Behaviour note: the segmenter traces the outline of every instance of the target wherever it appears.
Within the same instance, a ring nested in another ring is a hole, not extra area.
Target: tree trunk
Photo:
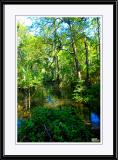
[[[27,96],[27,89],[24,89],[24,104],[26,111],[28,107]]]
[[[25,102],[25,107],[27,111],[28,106],[27,101],[27,97],[26,95],[24,102],[25,100],[24,104]]]
[[[58,59],[58,55],[56,55],[56,67],[57,73],[56,78],[59,83],[59,64]]]
[[[85,61],[86,65],[86,85],[88,88],[89,84],[89,68],[88,55],[88,49],[86,37],[84,39],[85,51],[86,63]]]
[[[58,55],[58,51],[59,53],[58,48],[60,50],[58,47],[57,42],[58,44],[57,38],[59,40],[57,33],[57,29],[56,26],[57,27],[55,23],[57,21],[54,21],[54,25],[55,29],[54,30],[54,35],[53,48],[54,53],[55,65],[55,77],[58,93],[59,91],[59,82],[60,84],[59,80],[60,82],[59,77],[59,66]]]
[[[30,87],[29,89],[29,97],[28,104],[30,110],[31,102],[30,91]]]
[[[77,54],[75,42],[74,37],[72,33],[72,28],[70,22],[68,22],[69,28],[70,26],[71,37],[71,41],[72,45],[73,55],[75,63],[76,71],[76,77],[80,79],[81,81],[81,76],[80,67],[77,57],[77,55],[75,54]]]
[[[73,55],[75,64],[76,72],[77,79],[79,76],[79,67],[78,60],[76,56],[76,47],[74,42],[72,42]]]

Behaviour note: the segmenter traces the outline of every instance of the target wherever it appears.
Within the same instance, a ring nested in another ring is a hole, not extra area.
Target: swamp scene
[[[83,142],[100,142],[100,51],[100,29],[101,31],[100,17],[51,17],[29,16],[16,16],[17,26],[17,142]]]

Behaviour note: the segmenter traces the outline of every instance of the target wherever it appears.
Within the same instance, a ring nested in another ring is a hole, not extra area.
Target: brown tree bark
[[[75,42],[74,37],[72,31],[72,27],[70,21],[69,20],[65,22],[69,25],[69,26],[71,34],[71,41],[73,53],[74,61],[75,61],[76,73],[76,77],[80,79],[81,81],[81,77],[80,66],[79,62],[77,58],[77,51]]]
[[[30,110],[31,104],[31,100],[30,91],[30,87],[29,89],[29,93],[28,97],[29,95],[28,100],[28,104]]]
[[[85,52],[86,62],[85,60],[86,66],[86,80],[85,80],[87,88],[89,85],[89,66],[88,53],[88,49],[86,37],[84,37],[84,42],[85,48]]]

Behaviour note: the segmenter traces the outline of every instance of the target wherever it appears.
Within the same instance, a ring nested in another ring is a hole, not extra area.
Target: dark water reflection
[[[73,102],[70,98],[69,100],[70,93],[69,92],[64,90],[63,92],[63,90],[59,93],[61,93],[60,95],[62,96],[58,97],[56,94],[56,92],[53,87],[54,86],[49,86],[45,87],[39,88],[38,89],[40,92],[40,96],[36,96],[38,97],[38,101],[37,99],[36,104],[41,104],[41,102],[43,106],[53,107],[64,106],[64,105],[71,106],[73,105],[74,106]],[[91,112],[90,117],[88,118],[90,122],[92,127],[97,128],[101,127],[100,126],[100,119],[98,115],[94,112]],[[19,119],[18,117],[17,124],[17,128],[20,128],[21,124],[24,120],[22,117],[22,115]],[[36,105],[32,104],[33,100],[35,100],[36,95],[35,94],[34,99],[31,100],[31,105],[35,106]],[[84,117],[88,117],[88,115],[87,114],[89,113],[86,113],[87,116]],[[84,106],[83,109],[84,111]],[[77,107],[76,105],[75,107]]]

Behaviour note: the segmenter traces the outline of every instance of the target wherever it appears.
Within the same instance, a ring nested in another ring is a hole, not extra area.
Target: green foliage
[[[17,27],[18,39],[17,37],[18,45],[18,59],[17,63],[18,71],[18,86],[23,88],[27,88],[31,87],[36,86],[40,83],[41,85],[42,80],[49,81],[57,80],[58,76],[61,82],[61,86],[66,86],[70,87],[71,83],[77,80],[75,75],[76,71],[75,62],[75,56],[80,66],[83,79],[85,79],[86,69],[85,58],[85,54],[84,37],[87,37],[87,42],[89,54],[88,59],[90,67],[89,66],[89,71],[91,75],[90,80],[93,81],[92,77],[99,77],[99,68],[98,68],[100,64],[97,65],[97,59],[98,49],[95,48],[98,46],[98,38],[99,40],[98,29],[100,23],[97,23],[98,18],[90,18],[68,17],[45,17],[39,18],[33,17],[32,20],[34,35],[31,33],[31,29],[19,23],[18,22]],[[73,53],[73,49],[72,45],[73,41],[75,43],[76,51],[75,55]],[[37,30],[41,30],[39,32]]]
[[[91,111],[100,112],[100,42],[100,17],[36,17],[32,17],[29,17],[32,22],[32,25],[28,27],[18,21],[17,26],[17,73],[18,95],[18,105],[22,106],[25,117],[29,118],[26,113],[32,115],[31,118],[23,122],[20,129],[18,129],[18,141],[23,142],[27,141],[34,142],[45,142],[49,141],[58,142],[86,142],[91,141],[91,130],[84,123],[86,120],[83,115],[78,110],[80,103],[90,113]],[[77,105],[77,109],[67,106],[62,105],[64,109],[55,108],[49,108],[44,106],[53,106],[65,100],[68,100]],[[47,99],[50,95],[51,99]],[[48,105],[45,103],[52,103]],[[36,107],[38,106],[42,106],[44,107]]]
[[[91,136],[90,128],[86,126],[82,118],[81,119],[81,115],[76,115],[76,114],[71,107],[67,106],[63,106],[63,108],[61,111],[59,108],[54,109],[50,109],[41,107],[37,107],[32,110],[32,117],[31,119],[26,121],[22,124],[20,129],[18,131],[18,141],[23,142],[27,140],[30,142],[44,142],[48,141],[57,142],[87,142],[91,140]]]
[[[74,98],[76,102],[82,102],[86,103],[90,100],[89,99],[87,95],[87,87],[85,85],[85,81],[81,80],[79,81],[78,82],[78,83],[74,91],[73,96],[73,100]]]
[[[96,112],[100,113],[100,107],[99,109],[100,103],[100,84],[98,83],[96,83],[88,87],[87,88],[84,81],[78,81],[78,83],[75,89],[73,94],[73,98],[76,102],[80,102],[86,104],[88,104],[90,108],[89,109]]]

